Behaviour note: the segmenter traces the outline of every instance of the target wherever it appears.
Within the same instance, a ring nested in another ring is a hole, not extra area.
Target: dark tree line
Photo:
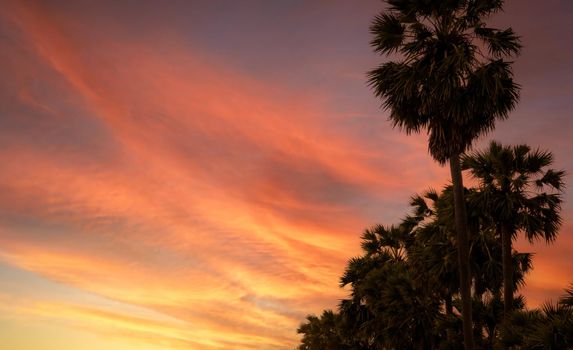
[[[319,317],[310,315],[297,331],[303,335],[299,350],[426,349],[464,349],[464,339],[461,294],[457,254],[454,196],[452,186],[447,186],[439,192],[431,190],[410,199],[411,212],[398,224],[391,226],[376,225],[364,231],[361,245],[363,254],[350,260],[340,280],[340,286],[349,288],[349,297],[341,301],[337,312],[327,310]],[[507,233],[512,240],[521,232],[530,240],[541,239],[551,242],[556,238],[561,221],[560,210],[563,172],[551,169],[552,153],[531,149],[524,145],[509,147],[493,142],[487,150],[463,156],[461,164],[479,181],[477,187],[464,189],[465,206],[467,210],[470,276],[472,295],[472,334],[476,347],[482,349],[567,349],[573,347],[573,288],[556,304],[548,303],[538,309],[527,309],[523,296],[514,297],[514,292],[524,284],[524,277],[532,269],[532,254],[510,249],[509,260],[505,255]]]

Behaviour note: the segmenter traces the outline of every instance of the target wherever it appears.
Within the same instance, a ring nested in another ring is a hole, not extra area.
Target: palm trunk
[[[468,229],[466,207],[463,189],[463,182],[460,161],[460,153],[453,153],[450,159],[450,168],[453,188],[455,220],[455,224],[457,235],[457,246],[460,281],[460,291],[462,302],[462,309],[463,327],[465,350],[474,350],[472,312],[471,285],[469,259],[469,246]]]
[[[512,236],[510,230],[506,226],[502,226],[501,232],[502,248],[503,279],[504,315],[504,322],[507,317],[511,311],[513,307],[513,273],[512,250]]]
[[[452,296],[450,292],[448,292],[445,298],[445,311],[447,316],[452,316],[453,314],[453,309]]]

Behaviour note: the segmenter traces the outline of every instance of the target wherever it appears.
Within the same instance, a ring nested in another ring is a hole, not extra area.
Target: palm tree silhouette
[[[359,325],[358,329],[370,348],[393,349],[403,348],[420,349],[429,349],[434,348],[435,337],[434,326],[440,315],[440,305],[439,290],[430,280],[435,281],[431,275],[419,273],[410,263],[408,251],[412,242],[411,232],[402,225],[385,227],[380,224],[366,230],[362,236],[362,247],[364,255],[350,260],[341,280],[341,286],[351,286],[350,298],[342,301],[340,308],[341,313],[353,323]]]
[[[549,151],[533,150],[528,145],[504,146],[496,142],[492,142],[485,151],[477,151],[462,157],[462,168],[470,171],[473,176],[479,181],[480,192],[478,199],[481,203],[482,210],[490,216],[494,224],[495,229],[501,240],[502,252],[504,303],[504,314],[508,314],[511,310],[513,303],[512,299],[515,286],[514,270],[512,258],[512,241],[518,232],[523,232],[529,241],[540,239],[550,242],[555,241],[561,222],[560,211],[564,172],[548,168],[553,163],[553,156]]]
[[[573,307],[567,304],[566,299],[571,296],[570,289],[567,296],[563,296],[558,302],[546,302],[538,309],[528,310],[524,309],[516,310],[508,317],[508,321],[504,325],[500,343],[503,348],[520,349],[537,349],[565,350],[573,348]]]
[[[411,212],[405,216],[399,224],[391,226],[375,225],[365,230],[361,238],[362,255],[350,259],[340,281],[341,287],[349,287],[349,296],[339,304],[338,312],[326,311],[320,316],[309,316],[297,331],[303,335],[299,350],[327,349],[458,349],[463,342],[463,327],[459,283],[457,276],[455,230],[452,186],[447,186],[440,192],[429,190],[410,199]],[[526,318],[532,315],[543,315],[541,309],[531,313],[525,309],[525,299],[520,296],[513,300],[513,312],[508,323],[504,319],[502,291],[504,282],[502,277],[502,243],[490,212],[485,210],[484,187],[465,189],[470,235],[472,277],[475,287],[473,328],[477,347],[491,349],[499,346],[524,346],[553,335],[560,337],[570,328],[560,328],[565,320],[564,308],[571,308],[573,297],[573,285],[561,299],[558,312],[548,312],[546,317],[530,320],[540,331],[534,333]],[[512,255],[513,287],[524,283],[524,276],[531,268],[531,254],[513,251]],[[549,344],[573,344],[573,340],[566,337],[556,343],[549,339]],[[549,328],[541,323],[552,324]],[[526,332],[532,336],[523,337]]]
[[[463,194],[463,186],[460,165],[460,155],[468,149],[476,138],[494,128],[496,119],[505,119],[517,103],[519,88],[514,82],[508,57],[519,53],[520,48],[519,39],[511,29],[500,30],[487,27],[485,21],[489,15],[502,9],[503,0],[387,0],[389,10],[376,16],[371,26],[371,31],[374,36],[371,44],[376,52],[385,55],[399,55],[396,61],[386,62],[369,73],[369,82],[377,96],[384,100],[383,106],[390,110],[390,121],[407,133],[427,131],[429,138],[429,152],[441,165],[449,161],[454,193],[458,258],[459,262],[461,295],[463,302],[464,341],[466,349],[473,349],[471,305],[471,283],[468,259],[469,253],[467,222]]]
[[[437,285],[444,290],[445,309],[447,314],[452,314],[451,297],[459,291],[459,279],[457,273],[457,262],[455,258],[455,232],[452,186],[447,186],[439,194],[433,189],[411,198],[410,204],[413,209],[413,215],[407,215],[402,225],[407,223],[415,229],[413,242],[408,250],[409,260],[421,272],[433,275],[438,283]],[[466,204],[468,211],[468,217],[471,252],[470,256],[471,276],[474,283],[475,299],[481,299],[485,293],[499,296],[503,284],[501,259],[502,251],[501,243],[496,234],[495,230],[491,229],[490,217],[484,214],[479,200],[480,194],[476,188],[465,189]],[[532,269],[532,254],[515,252],[511,255],[514,278],[514,288],[525,283],[524,277]]]
[[[341,315],[330,310],[325,310],[320,317],[312,315],[307,316],[306,322],[301,325],[297,331],[299,334],[303,334],[300,346],[297,347],[298,350],[360,350],[364,349],[358,344],[352,341],[352,337],[347,333],[346,328],[343,324],[343,320]]]

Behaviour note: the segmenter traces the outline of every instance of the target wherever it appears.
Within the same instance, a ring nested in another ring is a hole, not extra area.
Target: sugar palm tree
[[[453,316],[453,296],[459,292],[459,281],[456,254],[455,243],[451,234],[450,226],[446,221],[450,218],[443,218],[444,205],[451,197],[447,199],[443,192],[438,194],[433,188],[423,193],[412,196],[409,203],[413,212],[403,220],[402,226],[407,228],[413,235],[413,242],[408,248],[409,262],[419,274],[431,276],[444,301],[444,309],[447,316]]]
[[[493,13],[502,10],[503,0],[387,0],[388,9],[375,17],[370,29],[374,37],[371,43],[376,52],[397,59],[383,64],[369,73],[369,82],[377,96],[383,100],[383,106],[390,110],[390,119],[394,125],[408,133],[427,131],[429,139],[429,152],[441,165],[449,161],[454,192],[458,255],[464,319],[464,336],[466,349],[473,349],[471,306],[471,284],[468,260],[469,248],[460,161],[460,155],[470,148],[476,138],[494,128],[496,120],[506,118],[517,102],[519,89],[513,80],[509,56],[518,54],[520,47],[518,36],[509,28],[502,30],[486,27],[485,20]]]
[[[455,234],[453,226],[452,187],[448,185],[439,193],[433,190],[412,197],[410,201],[411,211],[398,225],[391,226],[375,225],[365,230],[362,236],[362,255],[350,259],[340,282],[342,287],[349,287],[349,296],[341,301],[338,312],[324,312],[320,317],[309,316],[298,330],[303,336],[299,349],[393,349],[402,348],[415,349],[458,348],[463,341],[462,322],[460,315],[459,282],[455,260]],[[466,189],[469,218],[472,273],[476,288],[473,307],[475,312],[474,327],[477,345],[491,349],[499,340],[503,304],[501,294],[503,280],[499,278],[501,271],[501,243],[490,224],[491,217],[480,213],[481,208],[477,189]],[[514,252],[513,256],[514,280],[516,285],[522,283],[525,275],[531,268],[531,254]],[[520,298],[515,298],[514,303],[520,311],[524,304]],[[564,297],[562,303],[570,303],[572,291],[568,291],[569,298]]]
[[[492,219],[501,240],[502,252],[504,303],[504,311],[506,315],[511,311],[513,294],[515,285],[514,271],[512,257],[512,240],[520,231],[531,241],[542,239],[550,243],[556,239],[561,222],[560,211],[564,172],[550,169],[553,159],[552,153],[546,151],[532,150],[528,145],[504,146],[496,142],[492,142],[486,150],[474,152],[462,158],[462,168],[470,171],[472,175],[479,181],[483,209]]]
[[[573,284],[571,284],[571,286],[567,289],[565,291],[565,295],[562,296],[560,301],[560,305],[561,304],[567,307],[573,308]]]
[[[365,349],[353,343],[343,324],[342,316],[330,310],[325,310],[320,317],[313,315],[308,315],[306,321],[298,328],[297,332],[303,335],[301,343],[296,350],[358,350]]]
[[[573,348],[573,309],[558,303],[552,303],[548,302],[541,306],[540,314],[542,318],[531,331],[526,334],[523,348],[537,350],[543,350],[547,349],[556,350],[565,350]]]
[[[406,217],[401,226],[409,224],[413,233],[413,242],[408,249],[409,262],[418,268],[419,273],[432,275],[444,292],[445,309],[448,314],[452,314],[451,297],[459,291],[459,281],[455,256],[455,245],[454,218],[452,186],[447,186],[439,194],[432,189],[420,195],[413,196],[410,203],[413,209],[413,214]],[[470,233],[470,256],[471,276],[474,283],[474,299],[480,299],[486,292],[495,295],[501,295],[503,282],[501,257],[502,253],[501,241],[497,238],[495,230],[491,229],[491,218],[483,210],[479,192],[476,188],[465,189],[466,204],[468,211],[468,220]],[[525,275],[532,269],[532,254],[513,252],[512,259],[514,289],[525,282]]]
[[[562,300],[559,302],[546,302],[539,309],[529,310],[518,310],[511,314],[508,320],[504,325],[500,342],[502,347],[506,349],[510,348],[513,349],[565,350],[573,348],[573,308],[563,304]]]
[[[437,319],[441,317],[439,292],[434,283],[428,283],[433,276],[426,274],[418,274],[409,261],[408,249],[412,242],[411,233],[402,225],[386,227],[381,225],[377,225],[365,231],[362,237],[363,256],[351,259],[341,280],[341,286],[347,286],[351,288],[350,298],[343,301],[340,306],[341,314],[352,319],[351,323],[358,324],[357,334],[373,349],[396,349],[400,348],[423,349],[435,348],[436,335],[434,328]]]

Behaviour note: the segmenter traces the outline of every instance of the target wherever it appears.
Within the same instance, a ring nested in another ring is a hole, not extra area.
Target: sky
[[[425,134],[408,136],[392,128],[367,84],[365,73],[385,60],[370,49],[369,22],[384,7],[380,0],[337,0],[47,1],[5,0],[0,8],[0,302],[0,344],[10,350],[130,350],[293,349],[298,342],[297,327],[308,314],[334,307],[345,294],[337,285],[347,259],[359,254],[359,236],[370,224],[395,224],[406,214],[408,198],[415,193],[448,184],[448,170],[432,161],[427,151]],[[554,152],[556,168],[573,173],[573,107],[573,50],[569,42],[573,29],[573,3],[568,0],[510,0],[502,13],[492,19],[497,26],[512,26],[522,37],[524,49],[514,66],[517,81],[522,85],[521,102],[508,121],[500,122],[494,132],[478,141],[476,148],[494,138],[506,144],[524,143]],[[558,296],[573,279],[573,191],[564,193],[564,224],[556,244],[518,242],[517,249],[535,253],[534,269],[522,291],[531,307]],[[565,181],[573,185],[572,174]]]

